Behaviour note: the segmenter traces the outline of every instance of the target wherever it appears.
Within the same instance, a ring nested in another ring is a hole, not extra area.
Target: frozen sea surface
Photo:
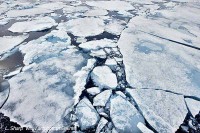
[[[146,132],[164,132],[169,133],[178,131],[185,133],[198,133],[200,129],[199,114],[200,109],[200,14],[200,2],[197,0],[176,0],[172,1],[152,0],[114,0],[116,1],[104,0],[99,1],[93,0],[51,0],[51,2],[44,0],[8,0],[6,1],[0,0],[0,112],[9,117],[11,121],[18,123],[23,127],[29,127],[36,132],[63,133],[68,131],[89,132],[135,133]],[[5,129],[6,125],[0,126],[0,132]],[[0,120],[4,119],[3,114]]]

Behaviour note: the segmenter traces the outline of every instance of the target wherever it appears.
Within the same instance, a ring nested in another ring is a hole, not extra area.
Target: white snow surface
[[[76,78],[73,75],[78,71],[79,71],[86,61],[82,54],[75,49],[68,49],[68,50],[61,52],[56,57],[52,57],[47,59],[42,62],[35,64],[31,67],[20,73],[15,76],[9,80],[10,86],[10,95],[6,103],[1,110],[3,113],[11,118],[11,120],[16,121],[22,126],[42,129],[43,133],[47,130],[57,122],[61,120],[64,117],[66,109],[72,108],[74,102],[73,98],[74,94],[73,86],[74,88]],[[68,59],[70,58],[70,60],[65,60]]]
[[[117,43],[123,56],[123,60],[125,67],[126,74],[126,78],[132,87],[141,88],[153,88],[172,91],[178,93],[191,96],[195,96],[200,97],[200,86],[198,78],[200,74],[200,55],[199,51],[168,41],[159,38],[136,30],[135,28],[126,28],[122,33],[118,43]]]
[[[176,131],[183,122],[188,112],[184,101],[184,97],[181,95],[174,94],[169,92],[161,91],[163,90],[145,89],[127,89],[127,91],[132,97],[136,102],[144,117],[147,121],[156,131],[161,132],[171,133]]]
[[[112,73],[111,69],[107,66],[98,66],[94,68],[91,74],[91,77],[95,85],[96,85],[101,88],[106,88],[115,89],[117,86],[117,79],[115,74],[113,73]]]
[[[121,1],[115,0],[117,1],[86,1],[86,3],[87,5],[96,7],[108,10],[114,11],[129,10],[133,10],[134,8],[131,4],[125,1]]]
[[[83,98],[78,104],[76,108],[76,112],[78,117],[79,123],[81,127],[82,131],[83,130],[94,127],[96,125],[97,125],[100,118],[97,112],[94,107],[93,107],[91,103],[87,98]]]
[[[93,102],[93,106],[105,106],[109,99],[112,93],[112,90],[107,90],[103,91],[99,94],[94,97]]]
[[[200,101],[195,100],[190,98],[185,98],[186,103],[189,109],[193,116],[194,117],[199,113],[200,109]]]
[[[50,29],[52,27],[57,25],[57,24],[54,19],[53,19],[50,17],[38,17],[34,19],[29,21],[19,22],[14,23],[8,30],[12,32],[17,32],[21,33],[35,31],[41,31],[46,29]]]
[[[116,35],[120,35],[124,28],[125,28],[126,22],[125,21],[113,20],[109,22],[105,27],[105,31],[106,31],[112,34]]]
[[[52,10],[51,10],[43,8],[29,8],[31,9],[19,10],[11,10],[7,12],[6,13],[7,17],[13,18],[22,17],[29,16],[33,16],[37,15],[42,14],[52,13],[54,11]]]
[[[107,47],[116,47],[117,46],[115,42],[116,41],[114,41],[110,39],[101,39],[102,40],[87,41],[89,42],[81,43],[79,46],[79,47],[86,51],[97,50]]]
[[[104,29],[104,25],[105,25],[103,20],[99,18],[90,17],[86,18],[88,17],[84,18],[79,18],[70,20],[66,22],[62,23],[59,24],[58,28],[63,28],[70,32],[75,36],[87,37],[88,36],[93,36],[103,33]]]
[[[137,125],[140,122],[145,123],[144,120],[144,119],[140,113],[137,110],[131,103],[120,96],[119,95],[111,98],[110,103],[111,101],[110,110],[110,114],[112,121],[118,132],[127,133],[140,133],[140,131]]]
[[[94,16],[92,17],[100,16],[104,16],[108,14],[108,11],[103,9],[100,9],[96,8],[98,9],[89,10],[83,14],[86,16]]]
[[[90,87],[92,88],[88,88],[87,91],[89,94],[94,95],[95,95],[101,92],[101,89],[98,87]]]
[[[71,39],[70,38],[65,31],[61,30],[53,30],[53,31],[46,35],[35,40],[29,42],[25,45],[21,45],[20,48],[19,48],[22,53],[25,54],[24,59],[23,61],[25,65],[27,65],[33,63],[33,62],[38,63],[49,58],[58,56],[60,53],[62,51],[68,48],[68,47],[71,43]],[[31,52],[30,50],[31,48]]]

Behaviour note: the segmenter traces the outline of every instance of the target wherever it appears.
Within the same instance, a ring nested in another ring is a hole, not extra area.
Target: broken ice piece
[[[116,127],[117,131],[127,133],[135,133],[140,132],[140,130],[137,126],[137,125],[139,122],[144,123],[144,118],[142,116],[134,106],[128,101],[121,97],[122,96],[116,95],[118,96],[113,96],[110,101],[111,103],[110,112],[110,116],[115,127]]]
[[[93,106],[105,106],[109,99],[112,93],[112,90],[106,90],[102,92],[101,93],[94,97],[93,102]]]
[[[91,87],[93,88],[88,88],[87,91],[89,94],[94,95],[95,95],[101,92],[101,89],[98,87]]]
[[[17,22],[12,25],[8,30],[12,32],[17,32],[21,33],[35,31],[41,31],[46,29],[50,29],[52,27],[57,25],[57,24],[54,19],[53,19],[50,17],[38,17],[34,19],[35,20],[21,22]]]
[[[86,129],[94,127],[96,125],[97,125],[98,122],[100,118],[97,112],[94,107],[93,107],[91,103],[87,98],[83,98],[78,104],[76,108],[76,112],[79,122],[81,129],[82,130],[86,130]]]

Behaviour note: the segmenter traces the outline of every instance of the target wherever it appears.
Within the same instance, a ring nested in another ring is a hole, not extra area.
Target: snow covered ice
[[[200,13],[200,4],[198,0],[175,0],[171,1],[155,0],[63,0],[36,0],[32,1],[28,0],[0,0],[0,132],[10,132],[5,130],[6,127],[15,126],[30,128],[31,131],[39,133],[63,133],[68,132],[93,133],[151,133],[155,132],[162,133],[200,133],[200,128],[200,31],[199,27],[200,23],[199,11]]]
[[[39,18],[35,18],[34,20],[22,22],[18,22],[12,25],[8,30],[12,32],[19,32],[21,33],[33,31],[40,31],[44,30],[49,29],[52,27],[57,25],[57,23],[52,18],[48,17],[37,17]]]

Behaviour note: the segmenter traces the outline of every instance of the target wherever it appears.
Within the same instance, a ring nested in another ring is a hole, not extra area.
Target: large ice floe
[[[174,94],[169,92],[161,91],[163,90],[143,89],[127,89],[128,93],[132,96],[138,105],[138,106],[144,117],[147,121],[156,131],[161,132],[171,133],[176,131],[184,120],[187,113],[188,112],[184,101],[184,97],[181,95]]]
[[[10,92],[9,97],[7,101],[1,110],[5,114],[22,125],[24,125],[40,130],[43,132],[51,128],[56,122],[60,121],[64,118],[66,110],[72,107],[74,101],[73,98],[74,92],[73,87],[75,84],[75,78],[73,75],[78,71],[86,64],[86,61],[82,54],[75,48],[68,47],[70,43],[70,39],[65,32],[59,31],[53,31],[45,36],[21,46],[20,49],[25,55],[25,59],[24,61],[26,68],[19,74],[9,80],[10,86]],[[27,66],[31,63],[30,67]],[[63,127],[62,123],[60,126]]]
[[[33,20],[21,22],[17,22],[12,25],[8,30],[12,32],[17,32],[21,33],[33,31],[40,31],[44,30],[49,29],[52,27],[57,25],[57,24],[54,19],[53,19],[49,17],[40,17],[33,19]]]
[[[126,72],[126,77],[128,81],[132,87],[143,88],[153,88],[166,90],[186,95],[200,97],[200,85],[197,78],[199,74],[200,70],[199,65],[200,59],[200,55],[198,50],[193,49],[165,40],[159,38],[140,31],[134,28],[128,28],[123,31],[119,40],[118,45],[123,55]]]
[[[67,31],[70,31],[73,35],[78,36],[92,36],[97,35],[103,32],[104,30],[104,25],[105,25],[103,20],[99,18],[80,18],[76,19],[70,20],[68,22],[59,24],[60,27],[65,27]]]

